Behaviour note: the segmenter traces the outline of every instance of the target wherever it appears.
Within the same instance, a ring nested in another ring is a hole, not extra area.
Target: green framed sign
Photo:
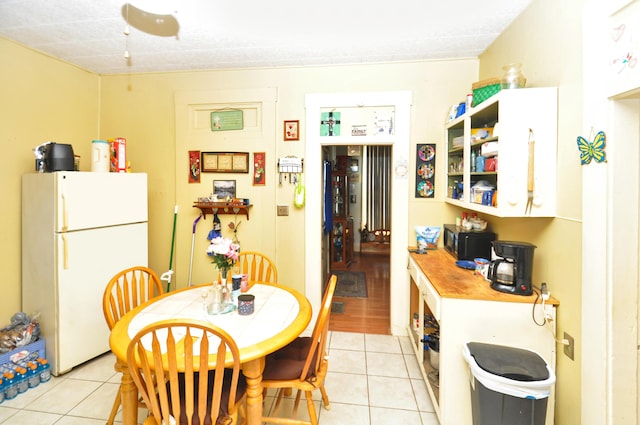
[[[220,110],[211,112],[211,131],[243,130],[243,110]]]

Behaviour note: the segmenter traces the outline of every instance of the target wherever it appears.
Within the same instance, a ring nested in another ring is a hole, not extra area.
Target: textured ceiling
[[[0,35],[93,72],[107,74],[215,69],[350,64],[478,57],[532,0],[400,0],[394,1],[366,0],[345,0],[333,2],[286,0],[259,1],[255,0],[176,0],[173,6],[166,6],[167,0],[132,0],[127,14],[126,0],[0,0]],[[125,60],[125,50],[130,56]]]

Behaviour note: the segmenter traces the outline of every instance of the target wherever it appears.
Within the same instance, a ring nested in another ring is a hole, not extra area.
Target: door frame
[[[583,134],[589,134],[591,129],[606,132],[606,163],[583,165],[582,170],[582,331],[581,419],[583,425],[618,424],[637,423],[640,373],[638,363],[639,290],[640,192],[640,72],[611,72],[610,65],[611,39],[609,31],[617,25],[616,20],[640,15],[640,1],[609,2],[602,0],[591,0],[585,8],[583,20],[583,41]],[[624,9],[623,4],[633,5]]]
[[[391,192],[393,197],[393,204],[391,222],[392,231],[390,245],[390,330],[393,335],[405,335],[409,314],[409,290],[406,267],[408,235],[409,180],[407,172],[410,150],[410,111],[413,94],[409,91],[393,91],[387,92],[342,93],[328,94],[310,94],[305,97],[306,115],[306,139],[307,143],[305,164],[306,184],[305,245],[305,293],[311,304],[314,312],[319,311],[322,294],[322,254],[321,250],[323,233],[322,208],[322,146],[329,145],[392,145],[392,165],[395,171],[392,180]],[[393,106],[395,111],[394,134],[390,136],[353,136],[320,137],[320,113],[323,108],[382,107]]]

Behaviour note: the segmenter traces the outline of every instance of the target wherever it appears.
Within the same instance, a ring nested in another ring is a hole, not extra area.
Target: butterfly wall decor
[[[589,164],[593,158],[593,160],[598,163],[606,162],[605,143],[606,139],[604,131],[599,131],[595,136],[592,143],[581,136],[577,136],[577,143],[580,154],[581,165]]]

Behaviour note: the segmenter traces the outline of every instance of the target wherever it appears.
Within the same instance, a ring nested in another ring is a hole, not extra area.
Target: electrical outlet
[[[564,339],[568,341],[568,342],[569,343],[564,345],[564,354],[570,358],[572,360],[574,360],[574,338],[568,334],[569,333],[564,332]]]
[[[288,205],[277,205],[277,216],[288,216],[289,214],[289,210]]]

